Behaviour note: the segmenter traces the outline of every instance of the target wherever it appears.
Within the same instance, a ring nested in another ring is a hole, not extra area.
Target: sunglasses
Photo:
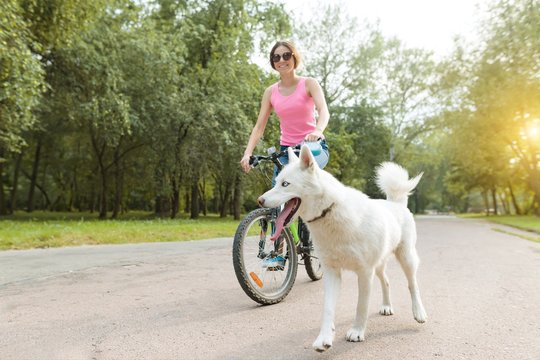
[[[291,52],[286,52],[281,55],[279,54],[273,54],[271,57],[272,62],[276,63],[279,62],[282,57],[284,61],[287,61],[291,59],[293,55],[293,53]]]

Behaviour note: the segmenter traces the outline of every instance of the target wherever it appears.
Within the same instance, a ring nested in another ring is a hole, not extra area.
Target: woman
[[[249,160],[257,143],[264,133],[272,108],[276,113],[280,122],[281,136],[280,141],[281,151],[290,146],[295,146],[305,141],[310,142],[320,141],[322,149],[322,156],[317,157],[317,161],[322,169],[327,164],[329,155],[328,148],[323,133],[329,121],[329,113],[322,89],[315,79],[297,76],[295,72],[301,62],[301,56],[291,41],[277,41],[270,53],[270,65],[280,74],[280,80],[266,89],[263,95],[258,119],[252,131],[242,159],[240,163],[245,173],[250,171]],[[281,158],[283,164],[288,163],[288,157]],[[318,120],[313,116],[316,107],[318,114]],[[277,174],[277,167],[274,173],[274,180]]]

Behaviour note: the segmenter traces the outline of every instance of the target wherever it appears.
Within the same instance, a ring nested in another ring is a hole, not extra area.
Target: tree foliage
[[[535,0],[500,0],[487,9],[486,19],[480,28],[483,42],[480,46],[458,45],[451,56],[437,62],[427,50],[406,47],[400,39],[384,37],[378,26],[352,18],[343,5],[314,6],[316,21],[299,22],[284,10],[284,6],[273,1],[241,0],[158,0],[143,2],[132,0],[102,0],[89,2],[77,0],[4,0],[0,7],[0,215],[19,209],[34,210],[97,211],[101,218],[116,217],[128,209],[154,210],[158,215],[174,217],[183,211],[193,218],[210,211],[239,218],[241,212],[256,206],[254,199],[269,185],[261,173],[242,174],[238,163],[256,118],[263,90],[278,78],[255,64],[253,59],[268,50],[276,40],[293,36],[306,61],[300,75],[314,77],[322,86],[332,115],[326,133],[332,155],[327,169],[345,183],[376,197],[381,196],[373,183],[373,169],[382,161],[394,159],[414,173],[425,171],[424,179],[411,201],[412,209],[465,210],[471,205],[471,193],[483,194],[484,207],[516,212],[540,211],[539,137],[540,127],[540,64],[539,3]],[[277,145],[279,126],[273,114],[256,152]]]
[[[486,207],[497,209],[497,199],[495,195],[498,189],[512,197],[516,213],[522,212],[514,196],[514,188],[523,188],[522,178],[528,179],[522,208],[529,208],[534,204],[529,197],[529,190],[535,194],[537,212],[540,198],[539,146],[540,140],[535,129],[539,126],[540,70],[540,54],[539,28],[533,24],[538,22],[540,14],[540,2],[527,0],[505,1],[496,2],[489,10],[489,16],[482,26],[483,46],[465,55],[462,50],[456,52],[456,62],[462,75],[457,77],[455,69],[448,68],[447,78],[453,78],[455,93],[461,95],[461,101],[453,111],[446,114],[448,125],[452,132],[449,149],[453,155],[453,173],[448,175],[449,184],[463,184],[462,189],[466,191],[475,188],[480,188],[486,199],[490,191],[492,200]]]

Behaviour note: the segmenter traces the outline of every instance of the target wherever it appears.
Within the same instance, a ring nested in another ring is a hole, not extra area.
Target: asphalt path
[[[421,260],[418,277],[423,300],[429,317],[425,325],[414,322],[405,278],[395,260],[390,261],[388,269],[395,315],[386,317],[377,314],[382,299],[378,281],[374,281],[365,343],[346,343],[345,335],[354,318],[357,288],[354,274],[345,272],[336,317],[336,337],[333,348],[321,355],[313,351],[311,345],[318,333],[323,301],[322,282],[312,282],[301,268],[292,292],[281,304],[260,307],[244,294],[237,282],[231,262],[232,238],[187,242],[126,245],[88,246],[71,248],[0,252],[0,359],[520,359],[540,360],[540,244],[507,233],[509,229],[478,221],[460,219],[448,216],[417,217],[419,241],[417,246]]]

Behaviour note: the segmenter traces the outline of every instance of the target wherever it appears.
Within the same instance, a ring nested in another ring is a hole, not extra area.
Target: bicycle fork
[[[278,216],[281,209],[279,208],[273,208],[271,212],[270,219],[260,219],[260,227],[261,229],[259,237],[259,247],[258,258],[263,259],[269,256],[274,257],[283,253],[283,247],[285,243],[282,236],[278,237],[274,242],[274,250],[269,254],[264,251],[266,242],[266,238],[268,229],[268,223],[270,220],[271,230],[271,234],[273,235],[275,231],[275,222]],[[294,243],[299,245],[300,240],[296,226],[293,222],[289,227],[293,236]]]

